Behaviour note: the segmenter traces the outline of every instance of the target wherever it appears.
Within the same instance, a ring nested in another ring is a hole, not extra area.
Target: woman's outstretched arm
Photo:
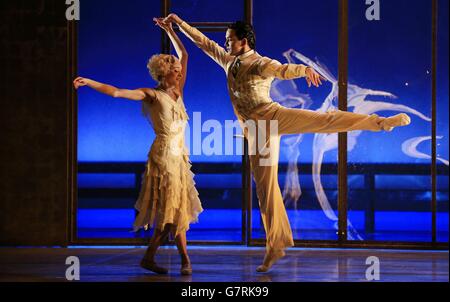
[[[164,22],[162,18],[155,18],[153,19],[159,27],[165,30],[171,41],[174,47],[178,57],[182,66],[182,78],[180,82],[180,88],[182,92],[186,81],[187,73],[188,54],[182,42],[174,30],[173,30],[171,22]]]
[[[81,77],[77,77],[73,82],[75,89],[83,86],[87,86],[100,92],[108,95],[115,98],[125,98],[130,100],[141,101],[149,97],[150,100],[154,98],[154,94],[155,94],[153,90],[148,88],[143,88],[132,90],[124,89],[120,89],[111,85],[106,84],[99,82],[86,78]]]

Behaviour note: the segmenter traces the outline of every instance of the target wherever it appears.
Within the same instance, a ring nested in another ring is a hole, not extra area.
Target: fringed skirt
[[[198,222],[198,216],[203,211],[194,180],[194,175],[191,170],[192,166],[186,154],[175,155],[171,153],[169,149],[155,139],[148,157],[147,165],[142,177],[141,189],[135,208],[139,212],[134,223],[134,231],[138,231],[141,227],[153,227],[159,230],[163,230],[167,224],[172,224],[176,230],[175,236],[188,230],[191,223]]]

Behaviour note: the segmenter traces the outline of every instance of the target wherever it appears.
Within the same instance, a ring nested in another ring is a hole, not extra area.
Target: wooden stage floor
[[[0,248],[0,282],[51,282],[66,281],[65,274],[67,268],[66,261],[67,256],[77,256],[80,261],[80,281],[93,282],[268,282],[320,282],[325,281],[366,282],[367,256],[377,256],[380,261],[380,282],[449,282],[449,264],[448,251],[373,250],[357,249],[312,249],[294,248],[288,249],[286,257],[281,260],[267,273],[257,273],[255,270],[262,260],[265,248],[234,246],[190,246],[189,251],[194,272],[192,276],[181,276],[179,272],[180,262],[176,247],[166,245],[159,250],[157,258],[159,264],[170,269],[169,275],[157,275],[140,268],[138,264],[146,247],[83,247],[61,248]]]

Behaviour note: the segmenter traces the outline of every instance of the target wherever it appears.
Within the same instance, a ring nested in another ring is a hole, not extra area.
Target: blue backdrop
[[[365,6],[362,0],[359,4],[350,3],[350,40],[349,79],[351,83],[367,88],[388,91],[399,97],[389,101],[415,108],[427,116],[431,114],[431,75],[425,72],[431,70],[431,46],[430,9],[423,10],[430,5],[412,4],[408,1],[383,1],[380,21],[370,23],[364,19]],[[154,87],[156,83],[151,79],[146,68],[146,62],[151,55],[160,52],[160,30],[152,24],[152,17],[160,14],[159,1],[132,0],[125,3],[117,1],[95,0],[82,2],[79,36],[79,74],[124,88]],[[336,77],[337,69],[337,1],[259,1],[255,1],[254,22],[257,35],[257,51],[286,63],[282,53],[291,48],[325,64]],[[141,114],[140,103],[111,98],[88,89],[81,89],[79,93],[78,156],[79,161],[144,161],[154,136],[153,132]],[[184,41],[191,55],[185,101],[188,112],[192,119],[193,112],[201,112],[202,120],[215,119],[223,124],[226,119],[235,119],[226,89],[225,78],[222,70],[183,36]],[[428,162],[406,156],[401,151],[401,142],[411,137],[430,135],[430,123],[413,117],[414,126],[396,130],[396,134],[368,136],[364,132],[351,156],[355,162]],[[438,135],[445,136],[440,141],[439,154],[448,160],[448,27],[440,27],[438,96],[440,102],[438,116]],[[173,1],[174,10],[187,20],[201,20],[230,21],[243,18],[240,9],[231,12],[227,5],[210,16],[207,10],[189,14],[189,3],[199,1]],[[310,93],[314,102],[312,109],[318,108],[330,90],[330,84],[325,84],[319,89],[307,87],[303,79],[295,80],[301,93]],[[194,162],[239,161],[239,156],[210,156],[200,155],[191,157]],[[311,162],[311,135],[307,135],[301,147],[301,161]],[[224,41],[224,33],[214,33],[208,35],[222,45]],[[430,144],[426,142],[419,146],[420,151],[430,154]],[[388,154],[379,151],[380,144],[392,146]],[[441,11],[447,11],[448,1],[441,1]],[[336,160],[333,154],[324,159],[332,162]],[[281,151],[281,161],[287,161],[285,155]],[[391,112],[378,112],[383,116]]]
[[[398,98],[369,97],[373,101],[385,101],[408,106],[427,116],[431,116],[431,5],[428,1],[390,0],[381,2],[381,20],[369,22],[365,19],[366,1],[349,1],[349,82],[363,88],[385,91],[394,94]],[[152,55],[161,52],[161,31],[151,20],[161,12],[160,1],[138,0],[123,1],[91,0],[81,2],[81,19],[79,23],[78,60],[79,75],[124,88],[154,87],[156,83],[151,78],[146,67],[147,61]],[[254,0],[254,25],[257,36],[256,48],[259,53],[276,59],[283,63],[287,62],[282,52],[293,49],[322,64],[337,78],[338,66],[338,8],[336,0],[307,1],[279,0]],[[112,98],[83,87],[78,93],[78,162],[131,161],[144,162],[154,137],[152,129],[141,113],[141,103]],[[399,191],[413,188],[419,190],[412,198],[404,196],[387,207],[376,207],[376,230],[373,239],[388,240],[430,240],[430,178],[412,176],[391,177],[377,176],[377,190]],[[227,92],[225,75],[221,68],[181,34],[179,34],[189,53],[188,77],[184,95],[192,132],[193,113],[200,114],[202,121],[217,120],[223,126],[226,120],[236,120]],[[240,188],[240,175],[213,177],[199,174],[195,177],[206,210],[192,229],[209,229],[209,234],[197,237],[203,239],[240,240],[240,200],[229,192]],[[418,159],[406,155],[401,151],[402,142],[415,137],[431,135],[431,123],[412,115],[412,126],[395,129],[393,133],[377,133],[363,132],[358,138],[355,148],[349,152],[349,163],[431,163],[430,159]],[[437,122],[440,139],[437,148],[439,156],[448,160],[448,56],[448,0],[439,2],[438,61],[438,109]],[[135,216],[131,205],[135,199],[131,196],[121,207],[127,210],[107,210],[111,198],[103,201],[86,199],[81,203],[97,210],[79,209],[78,227],[86,231],[83,236],[117,237],[130,235],[111,233],[88,233],[91,228],[127,229]],[[188,21],[232,21],[243,19],[243,1],[172,0],[172,10]],[[289,215],[296,239],[337,239],[333,221],[324,216],[314,196],[309,194],[309,204],[304,204],[304,197],[300,198],[301,211],[289,211]],[[96,186],[113,188],[134,187],[133,175],[86,175],[79,175],[80,188]],[[448,241],[448,176],[438,177],[439,202],[438,225],[438,240]],[[318,109],[331,89],[330,82],[318,88],[308,88],[303,78],[294,81],[298,89],[297,93],[310,94],[313,103],[310,109]],[[356,230],[364,229],[364,213],[354,205],[365,199],[349,196],[349,215]],[[191,155],[192,162],[241,162],[240,155]],[[313,134],[306,134],[300,147],[300,163],[312,163]],[[322,176],[332,206],[336,210],[337,190],[337,175]],[[226,209],[211,209],[216,201],[207,190],[217,190]],[[253,238],[264,236],[256,211],[253,215],[253,227],[260,231],[253,234]],[[310,175],[300,175],[302,189],[313,191]],[[431,155],[430,141],[425,141],[418,146],[418,151]],[[283,139],[279,162],[287,162],[289,154]],[[337,163],[337,151],[325,153],[324,162]],[[220,44],[224,43],[225,32],[206,34]],[[349,187],[353,193],[355,179],[362,181],[363,176],[349,177]],[[388,203],[398,195],[383,196],[378,201]],[[391,115],[395,112],[379,111],[379,115]],[[284,185],[284,175],[280,174],[280,186]],[[233,139],[239,149],[241,140]],[[223,231],[228,228],[233,230],[231,235]],[[405,230],[412,231],[409,235],[401,234]],[[203,132],[202,140],[210,133]],[[226,144],[222,139],[222,151]]]

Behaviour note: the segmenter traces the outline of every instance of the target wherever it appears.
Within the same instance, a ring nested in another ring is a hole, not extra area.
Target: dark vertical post
[[[339,95],[339,100],[338,104],[339,110],[347,111],[347,89],[348,67],[348,0],[339,0],[339,10],[338,26],[339,30],[338,55],[338,73]],[[338,138],[338,219],[338,241],[341,243],[347,239],[347,133],[339,133]]]
[[[72,86],[72,80],[77,76],[77,35],[77,22],[73,21],[67,21],[67,78],[68,76],[67,86],[68,107],[67,114],[67,128],[70,133],[67,137],[67,177],[68,181],[67,186],[67,195],[69,199],[68,207],[69,211],[68,216],[69,228],[68,233],[69,244],[73,243],[77,238],[77,212],[78,208],[77,189],[77,172],[78,168],[77,157],[77,126],[78,98],[75,90]]]
[[[252,223],[251,212],[252,205],[251,196],[251,182],[249,182],[249,178],[251,181],[251,172],[249,168],[248,140],[244,136],[243,140],[244,144],[243,145],[244,152],[242,158],[242,228],[242,242],[248,245],[250,243],[251,235],[251,227]]]
[[[432,127],[431,131],[432,143],[432,160],[431,164],[432,190],[432,205],[431,203],[432,211],[432,242],[435,243],[436,241],[436,219],[437,205],[436,192],[437,188],[436,173],[436,158],[437,154],[436,145],[436,88],[437,62],[437,19],[438,5],[437,0],[432,0],[432,115]]]
[[[246,219],[246,208],[247,204],[246,199],[247,190],[246,183],[246,156],[247,148],[246,144],[247,142],[244,136],[243,141],[243,152],[241,166],[241,179],[242,183],[241,210],[242,208],[241,215],[241,239],[242,243],[246,243],[246,234],[247,230]]]
[[[246,230],[247,234],[246,239],[246,244],[250,245],[251,240],[252,236],[252,189],[251,172],[250,161],[248,151],[248,141],[244,136],[244,153],[243,168],[245,172],[243,176],[245,185],[244,190],[244,200],[246,211]],[[253,0],[244,0],[244,17],[246,22],[253,24]]]
[[[369,195],[368,199],[364,200],[366,208],[365,209],[365,230],[367,236],[367,234],[371,234],[374,232],[375,228],[375,195],[374,197],[375,191],[375,175],[372,173],[368,173],[370,174],[365,174],[364,179],[366,193],[367,191]]]
[[[170,54],[170,42],[169,38],[163,29],[162,31],[161,29],[161,45],[162,53],[169,54]],[[170,11],[170,0],[161,0],[161,17],[164,17],[168,15]]]
[[[141,173],[135,171],[134,176],[134,191],[135,196],[139,196],[142,180],[142,174],[139,174]],[[137,219],[135,218],[139,215],[139,211],[134,207],[133,206],[134,214],[134,218]],[[142,230],[138,231],[140,232],[134,232],[134,237],[140,237],[141,232]],[[145,170],[144,174],[146,172],[147,166],[146,165]]]
[[[244,0],[244,15],[245,21],[251,24],[253,24],[253,0]]]

